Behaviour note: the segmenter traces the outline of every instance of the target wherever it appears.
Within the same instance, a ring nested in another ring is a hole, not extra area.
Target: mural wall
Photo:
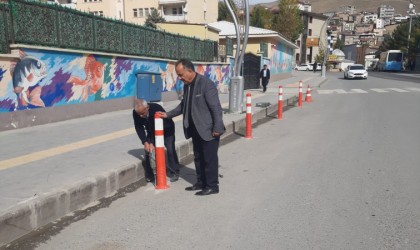
[[[162,78],[163,92],[180,91],[184,84],[179,81],[175,72],[174,62],[116,57],[88,54],[29,49],[23,49],[19,51],[20,59],[15,62],[0,61],[0,113],[31,109],[92,102],[134,96],[136,92],[136,73],[145,72],[159,73]],[[230,72],[230,65],[200,65],[195,65],[197,73],[205,75],[213,81],[220,92],[226,92],[228,88]]]
[[[270,68],[271,74],[275,74],[288,73],[292,72],[293,66],[293,58],[294,52],[293,48],[290,47],[285,44],[281,43],[277,43],[277,45],[273,51],[272,55],[270,59]]]

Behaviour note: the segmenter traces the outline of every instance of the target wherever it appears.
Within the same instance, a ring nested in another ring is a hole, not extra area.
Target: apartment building
[[[322,14],[302,11],[301,16],[304,23],[305,29],[296,42],[296,44],[300,49],[295,51],[295,63],[298,64],[307,63],[311,63],[315,61],[315,57],[320,53],[320,49],[319,44],[321,37],[325,37],[325,34],[321,34],[322,28],[328,18],[328,17]]]
[[[376,23],[377,18],[378,20],[378,16],[375,12],[374,14],[365,14],[363,17],[363,23],[367,24],[368,23]]]
[[[380,7],[378,9],[378,18],[387,19],[391,19],[393,18],[395,13],[395,9],[392,6],[388,5],[380,5]]]
[[[103,16],[137,24],[144,24],[147,17],[155,8],[164,19],[167,22],[204,24],[217,21],[218,13],[218,0],[135,0],[77,0],[76,8],[80,10],[89,12],[99,16]]]

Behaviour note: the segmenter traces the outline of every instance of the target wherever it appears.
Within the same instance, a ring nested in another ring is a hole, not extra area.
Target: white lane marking
[[[383,89],[377,88],[373,88],[369,90],[371,90],[379,93],[387,93],[389,92]]]
[[[411,88],[405,88],[405,89],[413,91],[419,91],[420,93],[420,88],[416,88],[415,87]]]
[[[360,89],[351,89],[350,93],[369,93],[367,91]]]
[[[402,93],[406,92],[410,92],[409,91],[397,88],[386,88],[387,90],[391,90]]]
[[[318,92],[318,94],[331,94],[335,93],[342,94],[348,94],[345,90],[339,89],[336,89],[332,90],[317,90]]]

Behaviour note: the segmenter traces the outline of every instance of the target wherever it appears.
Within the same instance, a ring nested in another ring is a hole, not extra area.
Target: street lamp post
[[[408,11],[407,11],[409,15],[409,29],[408,33],[407,48],[407,54],[409,51],[410,41],[411,35],[412,19],[412,15],[416,14],[415,13],[414,4],[413,5],[412,0],[410,0]]]

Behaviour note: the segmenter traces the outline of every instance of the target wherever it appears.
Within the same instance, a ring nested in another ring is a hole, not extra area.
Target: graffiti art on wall
[[[271,59],[271,64],[270,66],[271,74],[278,74],[282,73],[291,72],[292,71],[293,53],[293,49],[281,43],[278,43],[275,50],[273,50],[273,53]]]
[[[182,91],[182,82],[178,80],[175,70],[174,62],[116,57],[88,54],[29,49],[20,50],[20,59],[15,62],[0,62],[0,112],[11,112],[20,110],[67,105],[130,97],[134,96],[136,92],[136,73],[145,72],[159,73],[162,78],[163,92]],[[196,65],[196,71],[210,78],[221,92],[225,92],[228,88],[230,73],[230,65],[215,65]]]

